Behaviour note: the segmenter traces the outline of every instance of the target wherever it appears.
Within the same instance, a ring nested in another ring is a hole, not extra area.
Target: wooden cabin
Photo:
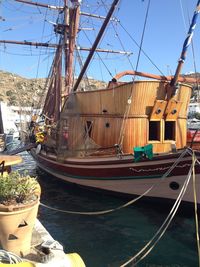
[[[93,142],[99,147],[107,148],[121,143],[123,153],[133,153],[133,147],[142,146],[149,144],[153,144],[153,153],[166,153],[172,151],[173,146],[180,149],[186,146],[187,112],[191,94],[191,87],[184,84],[180,84],[176,91],[175,95],[167,101],[167,88],[168,82],[155,80],[147,81],[138,81],[120,84],[111,83],[108,89],[79,92],[74,93],[65,103],[62,116],[63,121],[65,121],[65,129],[71,129],[68,133],[68,144],[71,149],[75,148],[75,144],[80,146],[83,141],[83,137],[86,133]]]

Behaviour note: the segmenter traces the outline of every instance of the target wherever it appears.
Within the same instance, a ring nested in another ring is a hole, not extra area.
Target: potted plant
[[[31,177],[25,173],[21,175],[20,173],[15,171],[8,174],[0,177],[0,243],[3,249],[14,253],[20,256],[26,255],[30,252],[32,233],[34,225],[37,215],[40,197],[40,187],[36,179]]]

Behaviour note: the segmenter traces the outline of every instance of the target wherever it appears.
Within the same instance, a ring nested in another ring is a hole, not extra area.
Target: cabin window
[[[175,121],[165,121],[165,130],[164,139],[167,140],[175,140]]]
[[[149,121],[149,141],[160,141],[160,121]]]
[[[85,130],[86,136],[87,134],[90,138],[91,137],[92,129],[92,127],[93,121],[86,121]]]

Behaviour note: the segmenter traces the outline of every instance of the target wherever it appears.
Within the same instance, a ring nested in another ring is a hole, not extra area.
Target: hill
[[[46,79],[41,78],[37,79],[28,79],[15,74],[3,71],[0,70],[0,101],[6,102],[8,105],[21,106],[32,106],[33,102],[34,104],[40,102],[40,99],[45,95],[44,88],[46,80]],[[107,84],[105,82],[92,79],[89,79],[90,89],[92,90],[100,88],[105,88]],[[79,85],[81,89],[86,87],[84,81]]]
[[[24,106],[28,106],[32,105],[33,101],[36,100],[43,95],[44,91],[43,88],[45,83],[45,79],[27,79],[12,73],[1,71],[0,72],[0,101],[6,102],[7,104],[11,105]]]

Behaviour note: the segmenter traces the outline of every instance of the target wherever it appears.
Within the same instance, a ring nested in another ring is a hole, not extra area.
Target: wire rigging
[[[102,72],[101,61],[98,61],[101,75],[101,79],[103,80],[103,76]],[[94,29],[95,29],[94,20],[91,18],[90,17],[92,25],[93,29]],[[94,35],[96,39],[97,36],[96,31],[94,30]],[[89,9],[90,13],[92,13],[91,10],[90,6]]]
[[[136,77],[136,75],[134,75],[132,81],[133,82],[130,94],[127,100],[126,110],[125,110],[121,127],[118,142],[118,143],[121,148],[124,140],[125,132],[125,131],[127,120],[128,117],[130,112],[132,99],[133,94],[134,84]],[[145,30],[146,30],[147,20],[149,12],[151,0],[148,1],[147,9],[146,11],[144,24],[142,33],[141,40],[139,48],[139,51],[137,59],[136,66],[135,70],[136,70],[137,72],[140,59],[141,52],[144,38]]]
[[[112,79],[113,76],[109,69],[102,59],[99,53],[97,52],[95,52],[98,56],[99,59],[102,63],[111,77]],[[85,35],[87,39],[90,43],[92,46],[92,43],[88,37],[85,31],[82,32],[85,34]]]
[[[124,267],[128,265],[129,263],[134,262],[135,266],[137,264],[147,256],[152,250],[162,237],[166,231],[168,227],[175,215],[182,200],[187,188],[191,178],[193,165],[192,167],[192,164],[191,166],[185,181],[177,198],[170,212],[159,229],[149,242],[134,256],[129,260],[120,266],[120,267]]]
[[[160,73],[162,76],[166,76],[164,74],[153,61],[141,47],[142,54],[143,53],[145,56],[152,64]],[[126,29],[122,24],[120,20],[119,24],[122,28],[127,34],[137,47],[140,48],[140,46],[136,41]]]
[[[116,29],[113,21],[111,21],[111,24],[114,30],[115,34],[115,35],[118,39],[119,42],[121,46],[123,51],[126,52],[125,48],[121,39],[119,36],[119,35]],[[131,57],[127,56],[128,61],[132,69],[134,70],[134,68],[132,62],[131,63],[130,58]],[[103,1],[101,0],[101,2],[105,9],[107,11],[106,7]]]
[[[200,248],[199,231],[198,214],[197,196],[196,184],[195,169],[195,164],[197,160],[196,156],[195,155],[194,151],[193,150],[192,157],[192,166],[193,182],[193,186],[194,202],[194,211],[196,232],[197,249],[198,253],[198,263],[199,267],[200,267]]]

